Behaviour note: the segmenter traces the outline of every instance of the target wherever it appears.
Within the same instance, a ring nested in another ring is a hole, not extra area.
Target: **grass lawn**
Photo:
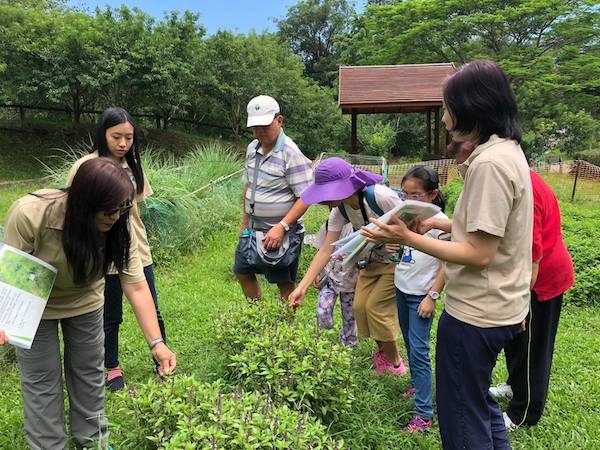
[[[232,303],[244,301],[230,269],[235,242],[235,234],[226,229],[214,235],[202,251],[181,259],[169,269],[159,270],[157,280],[162,313],[166,320],[170,346],[178,353],[178,373],[192,374],[201,381],[210,381],[222,377],[224,362],[219,344],[213,337],[215,320],[227,311]],[[558,333],[549,398],[544,417],[537,427],[511,432],[512,447],[520,449],[600,449],[600,383],[597,376],[600,371],[600,358],[598,340],[600,333],[600,308],[579,308],[568,305],[564,308]],[[343,438],[349,448],[362,449],[417,448],[422,449],[439,448],[440,443],[437,428],[425,435],[414,436],[401,433],[400,429],[412,414],[410,402],[399,395],[408,386],[408,378],[397,379],[376,376],[370,365],[371,343],[363,342],[356,348],[354,366],[359,386],[352,409],[330,428],[331,433]],[[18,388],[18,373],[16,364],[4,361],[0,366],[0,448],[20,449],[26,447],[22,435],[21,400]],[[149,353],[130,310],[126,308],[127,312],[121,334],[121,363],[130,387],[153,377]],[[307,326],[314,326],[315,293],[313,289],[299,313]],[[115,449],[127,448],[117,420],[113,420],[111,443]],[[504,381],[506,374],[502,357],[494,374],[494,382]],[[110,420],[116,417],[112,395],[108,393],[107,410]],[[304,268],[313,252],[309,250],[304,252]],[[265,295],[276,296],[275,290],[267,288]]]

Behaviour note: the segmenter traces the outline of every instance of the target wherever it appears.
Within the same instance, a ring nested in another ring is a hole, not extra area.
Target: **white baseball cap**
[[[278,102],[272,97],[265,95],[260,95],[255,97],[248,103],[247,108],[248,117],[247,122],[247,127],[262,126],[270,125],[273,121],[276,114],[280,113],[280,108]]]

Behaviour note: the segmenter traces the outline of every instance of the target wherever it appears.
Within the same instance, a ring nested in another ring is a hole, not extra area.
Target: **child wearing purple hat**
[[[301,194],[301,199],[307,204],[322,204],[333,208],[330,213],[325,241],[313,259],[304,277],[289,297],[292,306],[299,306],[304,298],[308,288],[330,260],[333,249],[331,244],[340,238],[341,231],[345,224],[350,223],[356,230],[369,222],[369,218],[375,218],[379,216],[370,206],[362,192],[367,186],[374,185],[374,197],[378,207],[385,212],[391,210],[401,202],[397,194],[388,187],[378,184],[383,178],[367,171],[355,169],[347,162],[340,158],[332,157],[321,162],[315,171],[314,183]],[[359,335],[370,337],[377,342],[378,348],[373,357],[375,369],[379,374],[405,375],[407,371],[397,349],[397,339],[400,333],[396,305],[394,279],[394,264],[390,261],[388,252],[381,246],[363,255],[363,267],[358,276],[353,307],[357,327]],[[340,211],[340,204],[344,205],[345,214]]]

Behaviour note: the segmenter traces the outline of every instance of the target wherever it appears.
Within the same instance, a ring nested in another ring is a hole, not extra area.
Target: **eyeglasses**
[[[116,214],[118,212],[120,217],[121,216],[127,213],[133,206],[133,202],[131,200],[124,202],[117,208],[111,210],[103,211],[104,216],[112,216]]]
[[[409,194],[404,191],[405,190],[400,190],[399,193],[402,200],[410,199],[413,200],[420,200],[424,198],[428,195],[430,194],[430,192],[418,193]]]

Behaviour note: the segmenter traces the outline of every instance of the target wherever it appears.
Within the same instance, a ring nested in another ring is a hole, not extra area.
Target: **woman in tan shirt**
[[[159,374],[165,374],[175,369],[175,357],[162,340],[152,300],[137,251],[136,236],[129,232],[128,219],[134,195],[134,188],[126,172],[116,163],[107,158],[96,158],[81,165],[73,179],[71,187],[64,190],[44,189],[17,200],[8,211],[4,239],[7,244],[40,258],[58,269],[57,277],[30,350],[17,349],[24,405],[26,439],[32,449],[63,449],[67,444],[64,409],[62,373],[58,326],[60,322],[64,346],[64,374],[69,401],[69,418],[71,433],[77,446],[105,448],[108,434],[104,408],[103,360],[104,356],[103,307],[104,275],[110,266],[114,265],[154,357],[159,363]]]
[[[69,185],[79,166],[90,158],[107,157],[112,159],[123,167],[129,176],[135,188],[135,200],[130,215],[130,227],[137,240],[137,249],[154,303],[162,338],[166,342],[165,325],[159,307],[154,278],[153,263],[145,227],[141,219],[139,205],[154,192],[143,172],[139,150],[139,138],[135,123],[127,111],[118,107],[109,107],[103,113],[97,128],[93,146],[94,152],[79,159],[73,166],[68,176],[67,185]],[[122,301],[123,290],[115,269],[111,267],[105,278],[105,286],[104,297],[105,301],[104,316],[106,384],[111,391],[121,390],[125,384],[119,361],[118,335],[123,316]]]

